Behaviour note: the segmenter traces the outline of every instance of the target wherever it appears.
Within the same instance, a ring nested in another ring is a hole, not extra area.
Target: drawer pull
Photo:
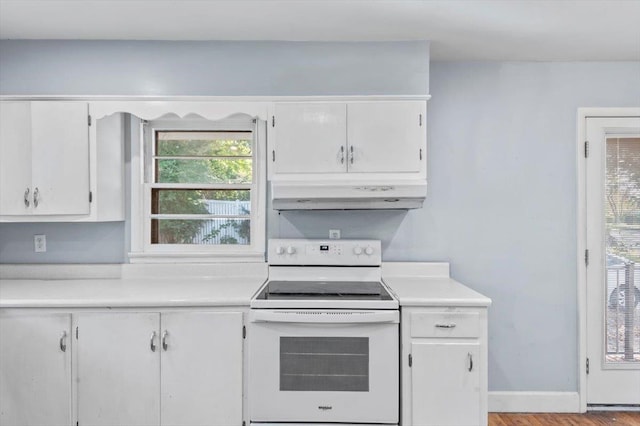
[[[456,323],[448,323],[446,324],[442,323],[439,323],[435,324],[435,327],[438,328],[452,329],[456,327]]]

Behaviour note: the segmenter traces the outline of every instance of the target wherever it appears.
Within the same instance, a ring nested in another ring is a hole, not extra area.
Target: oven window
[[[365,337],[280,337],[280,391],[334,391],[369,392],[369,338]]]

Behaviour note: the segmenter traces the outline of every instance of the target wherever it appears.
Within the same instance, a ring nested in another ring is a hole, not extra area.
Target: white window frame
[[[139,119],[139,132],[136,138],[132,136],[131,183],[131,250],[129,257],[131,263],[202,263],[225,262],[261,262],[265,261],[266,207],[266,161],[265,157],[266,141],[266,121],[243,114],[238,114],[226,119],[213,121],[203,119],[195,121],[191,118],[174,118],[158,119],[147,122]],[[157,187],[152,181],[152,175],[150,167],[152,163],[152,153],[151,149],[156,132],[160,130],[252,131],[253,137],[253,156],[252,167],[253,176],[251,186],[250,243],[246,245],[198,245],[176,244],[151,244],[151,196],[152,188]]]

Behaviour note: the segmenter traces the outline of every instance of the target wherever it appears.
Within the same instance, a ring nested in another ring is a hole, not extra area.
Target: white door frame
[[[630,108],[578,108],[577,123],[576,165],[577,181],[577,216],[576,220],[577,250],[577,293],[579,345],[578,362],[578,387],[580,412],[587,412],[587,377],[586,370],[587,348],[587,290],[585,261],[586,239],[586,174],[585,150],[586,132],[586,118],[596,118],[627,117],[640,115],[640,108],[632,107]]]

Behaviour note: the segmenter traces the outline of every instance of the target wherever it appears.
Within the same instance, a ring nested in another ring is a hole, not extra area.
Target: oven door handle
[[[320,310],[305,310],[301,311],[291,310],[267,310],[255,309],[250,312],[250,322],[296,323],[364,324],[387,323],[399,323],[399,312],[395,310],[385,311],[354,311]]]

